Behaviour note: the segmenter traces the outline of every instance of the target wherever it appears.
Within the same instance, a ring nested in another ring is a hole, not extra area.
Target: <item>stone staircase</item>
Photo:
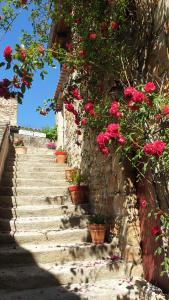
[[[87,226],[90,210],[88,204],[77,206],[72,205],[67,190],[67,183],[65,179],[64,172],[65,166],[56,164],[53,155],[43,154],[37,153],[17,156],[13,155],[9,155],[2,179],[0,190],[0,300],[41,300],[97,299],[146,299],[136,295],[135,286],[129,285],[127,273],[127,265],[120,260],[118,262],[112,259],[112,256],[118,254],[118,248],[116,242],[96,246],[91,244],[88,235]],[[122,282],[126,284],[122,290]]]

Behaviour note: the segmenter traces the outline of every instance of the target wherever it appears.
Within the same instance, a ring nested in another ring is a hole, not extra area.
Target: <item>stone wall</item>
[[[83,141],[83,134],[81,135],[77,135],[77,127],[74,122],[74,118],[72,114],[65,110],[64,115],[64,119],[65,121],[64,126],[65,130],[64,135],[64,145],[66,149],[69,154],[68,161],[69,166],[76,167],[80,167],[80,165],[82,157],[81,157]]]
[[[76,138],[76,127],[74,124],[74,119],[70,113],[66,112],[65,117],[66,122],[65,135],[65,146],[69,154],[69,164],[72,166],[79,166],[84,174],[86,175],[90,190],[90,202],[94,212],[101,212],[110,217],[111,232],[113,240],[116,239],[120,250],[120,254],[126,261],[131,263],[131,271],[136,265],[137,275],[142,274],[141,261],[141,252],[140,241],[145,239],[140,236],[140,224],[137,207],[137,192],[135,188],[135,179],[130,167],[125,160],[118,156],[112,147],[112,153],[109,157],[105,157],[100,153],[96,144],[96,138],[94,132],[91,132],[87,135]],[[169,62],[169,0],[158,0],[156,5],[152,24],[152,29],[155,34],[153,39],[149,41],[148,48],[145,49],[145,58],[141,57],[142,61],[140,62],[142,74],[142,79],[144,74],[144,78],[153,79],[163,85],[163,91],[168,94]],[[154,245],[151,244],[152,248],[148,246],[152,257],[154,254]],[[144,247],[144,258],[147,254],[146,251],[148,248]],[[156,283],[161,283],[156,276]],[[150,266],[145,265],[146,259],[144,263],[146,269]],[[148,238],[147,243],[152,242]],[[146,226],[143,231],[147,231]],[[143,224],[142,218],[140,223]],[[143,2],[148,2],[143,0]],[[151,280],[148,276],[147,278]]]
[[[74,118],[71,113],[66,112],[66,120],[65,143],[66,148],[69,154],[69,164],[74,167],[79,167],[86,178],[90,192],[90,203],[94,213],[100,213],[107,216],[110,227],[110,232],[111,240],[117,251],[117,254],[121,256],[129,265],[129,271],[133,276],[142,274],[140,243],[140,237],[139,220],[137,206],[137,200],[134,182],[134,176],[131,171],[131,169],[127,162],[116,154],[112,147],[112,155],[106,157],[101,154],[96,144],[96,138],[95,133],[91,131],[88,135],[84,134],[85,138],[83,140],[83,134],[77,138],[76,132],[77,128],[74,124]]]
[[[0,99],[0,118],[1,122],[9,123],[13,126],[17,125],[17,106],[18,108],[17,100],[14,98],[9,99],[1,98]]]
[[[145,50],[144,59],[141,55],[141,60],[143,60],[139,63],[143,65],[143,73],[144,77],[148,79],[152,79],[159,83],[162,87],[162,91],[167,95],[169,95],[169,79],[168,81],[169,75],[169,0],[157,0],[159,1],[154,1],[153,11],[152,27],[150,32],[150,36],[147,43]],[[142,10],[144,15],[145,13],[143,9],[144,5],[140,5],[142,6],[138,8]],[[142,2],[148,3],[148,1],[142,0]],[[149,4],[152,2],[150,0]]]

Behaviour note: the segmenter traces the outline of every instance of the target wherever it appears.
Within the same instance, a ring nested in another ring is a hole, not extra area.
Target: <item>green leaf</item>
[[[0,67],[3,67],[5,64],[5,62],[1,62],[0,65]]]
[[[25,84],[22,83],[21,87],[21,91],[23,95],[24,94],[26,90]]]

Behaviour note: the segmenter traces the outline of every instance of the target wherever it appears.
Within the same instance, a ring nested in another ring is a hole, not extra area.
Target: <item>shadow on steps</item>
[[[62,286],[59,279],[50,272],[50,269],[48,270],[42,268],[37,264],[30,251],[27,250],[22,247],[16,242],[13,236],[13,240],[8,243],[3,245],[3,247],[1,243],[1,249],[8,251],[9,249],[24,252],[23,260],[18,262],[15,258],[10,255],[5,255],[5,261],[7,262],[2,262],[0,272],[0,300],[40,300],[38,299],[47,300],[79,300],[80,297],[66,288]],[[8,197],[7,203],[2,203],[2,206],[8,208],[9,212],[8,217],[8,223],[5,227],[5,232],[4,228],[0,227],[0,231],[4,233],[8,233],[13,230],[10,225],[10,221],[13,217],[13,214],[11,210],[14,205],[12,202],[12,197]],[[24,256],[27,259],[24,263]]]

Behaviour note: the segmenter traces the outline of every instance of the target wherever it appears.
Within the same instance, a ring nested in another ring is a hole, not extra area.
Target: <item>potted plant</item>
[[[18,154],[26,154],[27,153],[27,149],[24,145],[24,143],[22,139],[17,139],[19,140],[14,141],[15,153]]]
[[[55,152],[56,158],[56,162],[62,164],[64,164],[66,162],[67,156],[67,152],[63,150],[65,149],[60,148]]]
[[[103,244],[105,239],[106,231],[107,227],[106,224],[106,220],[105,216],[104,216],[100,214],[96,214],[92,216],[91,215],[90,221],[90,225],[89,223],[88,227],[91,237],[92,243],[95,244]]]
[[[71,199],[72,203],[76,205],[84,203],[88,201],[88,188],[85,184],[84,186],[84,176],[82,176],[80,170],[78,169],[76,169],[72,175],[71,180],[72,185],[68,187],[69,193],[70,191]]]
[[[65,176],[67,180],[67,181],[72,182],[75,175],[78,170],[77,168],[66,168],[65,171]]]

